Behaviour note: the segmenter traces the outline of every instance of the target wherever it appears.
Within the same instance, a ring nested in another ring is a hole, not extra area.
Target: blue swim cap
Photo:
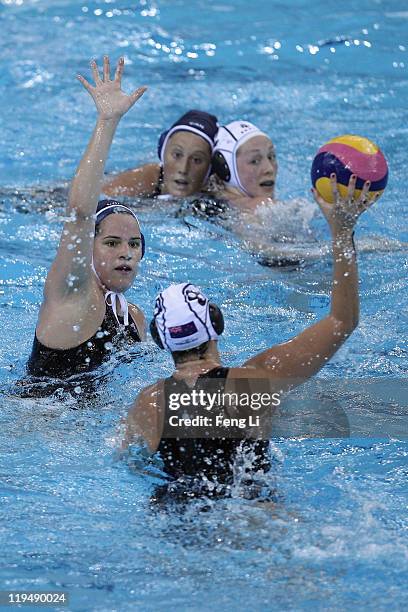
[[[159,139],[158,146],[158,155],[162,163],[164,159],[164,153],[166,145],[170,137],[177,131],[186,131],[197,134],[205,140],[210,146],[212,152],[215,139],[218,129],[217,117],[202,111],[191,109],[181,117],[172,125],[170,129],[162,133]]]

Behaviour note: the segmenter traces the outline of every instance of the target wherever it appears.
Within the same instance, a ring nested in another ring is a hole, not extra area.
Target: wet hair
[[[181,364],[192,359],[200,360],[205,358],[205,354],[209,346],[209,341],[208,341],[200,345],[189,350],[181,351],[173,351],[172,356],[176,365]]]

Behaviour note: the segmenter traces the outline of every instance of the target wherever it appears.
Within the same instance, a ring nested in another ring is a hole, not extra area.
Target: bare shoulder
[[[57,293],[50,292],[44,296],[44,300],[40,309],[36,330],[39,341],[49,348],[68,349],[79,345],[94,335],[102,323],[105,314],[106,306],[103,297],[96,283],[92,278],[89,288],[85,287],[79,292],[61,296]]]
[[[156,163],[149,163],[132,169],[129,169],[121,173],[107,177],[102,188],[103,192],[110,196],[149,196],[154,195],[158,185],[160,176],[160,164]]]
[[[138,306],[129,302],[129,310],[132,318],[136,325],[140,337],[142,341],[146,341],[146,320],[144,314]]]
[[[281,373],[275,372],[271,369],[266,368],[261,365],[256,364],[252,365],[246,365],[239,367],[228,369],[227,386],[230,388],[236,386],[243,388],[241,383],[248,387],[255,387],[258,385],[263,385],[265,381],[269,381],[269,384],[274,386],[281,382]]]
[[[130,409],[127,417],[126,438],[129,444],[136,436],[141,436],[148,444],[151,452],[155,452],[159,445],[163,426],[164,411],[163,410],[164,404],[163,381],[157,381],[157,382],[142,389]]]

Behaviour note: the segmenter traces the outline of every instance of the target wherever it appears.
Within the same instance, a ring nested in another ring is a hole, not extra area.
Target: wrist
[[[333,248],[335,251],[344,253],[348,258],[355,254],[354,231],[343,231],[334,233],[332,237],[333,241]]]
[[[343,243],[352,242],[353,240],[354,232],[354,228],[347,228],[341,227],[343,228],[333,228],[332,231],[332,239],[334,243],[338,243],[336,242]]]
[[[116,128],[121,118],[122,117],[104,117],[100,115],[99,115],[97,119],[97,123],[102,126]]]

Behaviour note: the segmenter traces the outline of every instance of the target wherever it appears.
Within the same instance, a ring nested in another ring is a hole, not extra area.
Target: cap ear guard
[[[212,162],[212,172],[216,174],[220,179],[226,182],[230,181],[231,177],[231,174],[229,166],[223,154],[219,150],[213,155]]]
[[[156,325],[155,318],[152,318],[150,322],[150,326],[149,327],[151,336],[153,340],[159,348],[164,350],[164,346],[161,339]]]
[[[224,330],[224,318],[221,309],[217,305],[213,303],[209,303],[209,309],[210,319],[213,327],[218,336],[222,334]]]
[[[170,130],[166,130],[160,135],[158,143],[158,148],[157,150],[159,159],[162,161],[162,151],[165,140]]]
[[[141,258],[142,260],[145,254],[145,252],[146,244],[144,234],[141,232],[140,231],[141,237],[141,247],[142,251]]]
[[[219,337],[223,333],[224,329],[224,318],[221,309],[217,305],[213,303],[209,303],[209,313],[211,322],[215,332],[216,332]],[[149,327],[151,336],[156,345],[161,349],[165,349],[158,331],[157,328],[155,318],[152,318]]]

